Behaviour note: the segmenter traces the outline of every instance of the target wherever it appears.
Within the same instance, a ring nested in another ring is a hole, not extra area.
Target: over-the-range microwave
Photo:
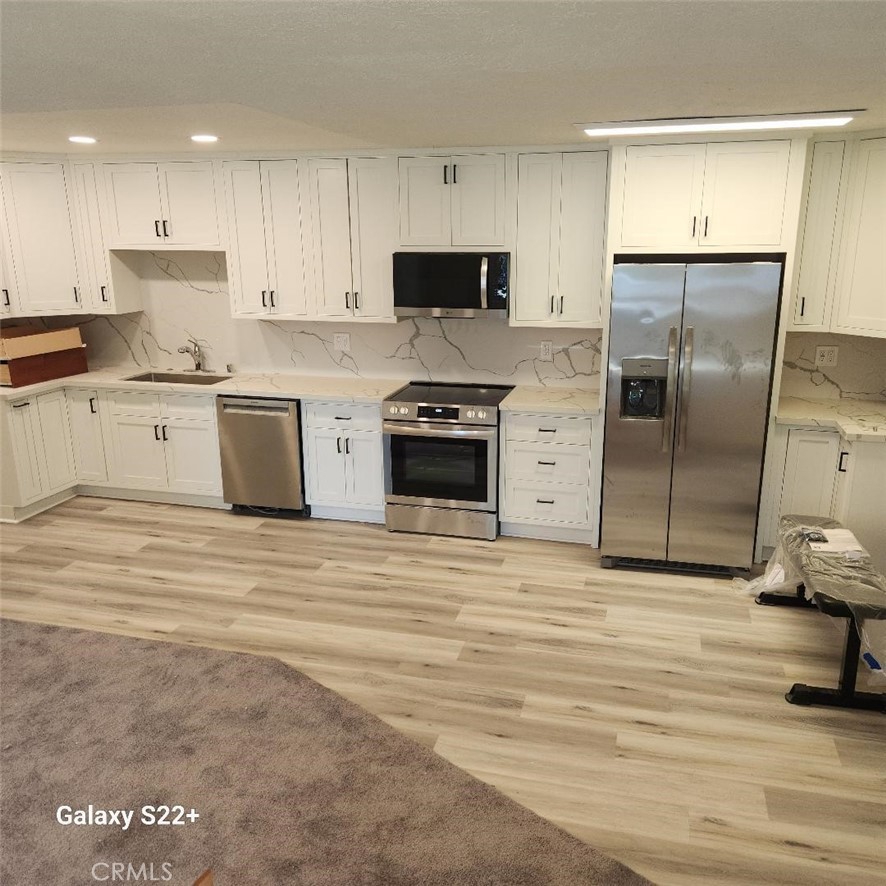
[[[509,291],[509,253],[494,253],[454,252],[442,253],[398,252],[393,254],[394,307],[396,316],[413,316],[462,318],[481,317],[507,317]]]

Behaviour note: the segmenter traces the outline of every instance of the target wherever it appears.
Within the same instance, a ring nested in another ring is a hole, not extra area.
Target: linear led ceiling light
[[[87,136],[75,135],[68,138],[69,142],[80,144],[94,144],[98,141],[95,137]]]
[[[774,130],[787,129],[805,129],[843,126],[850,122],[859,111],[846,111],[816,112],[798,114],[722,117],[679,118],[581,124],[575,124],[590,137],[631,136]]]
[[[213,135],[209,134],[197,134],[190,137],[193,142],[202,143],[213,143],[218,141],[218,136]]]

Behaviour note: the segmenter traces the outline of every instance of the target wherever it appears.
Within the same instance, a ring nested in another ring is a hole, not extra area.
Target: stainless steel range
[[[386,521],[388,530],[418,532],[475,538],[494,539],[498,532],[498,442],[499,404],[513,388],[506,386],[484,386],[438,383],[412,383],[383,402]]]

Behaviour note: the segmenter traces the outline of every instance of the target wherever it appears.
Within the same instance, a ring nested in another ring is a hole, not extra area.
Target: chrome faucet
[[[204,368],[204,356],[201,347],[197,341],[189,338],[190,346],[186,345],[182,346],[178,349],[178,353],[185,354],[189,354],[194,361],[195,367],[195,371],[202,371]]]

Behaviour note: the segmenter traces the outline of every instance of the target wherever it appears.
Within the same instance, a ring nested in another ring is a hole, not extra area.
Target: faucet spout
[[[190,345],[185,345],[178,348],[178,353],[185,354],[189,354],[194,361],[195,367],[195,371],[202,371],[204,367],[204,359],[201,347],[197,341],[193,339],[189,339]]]

